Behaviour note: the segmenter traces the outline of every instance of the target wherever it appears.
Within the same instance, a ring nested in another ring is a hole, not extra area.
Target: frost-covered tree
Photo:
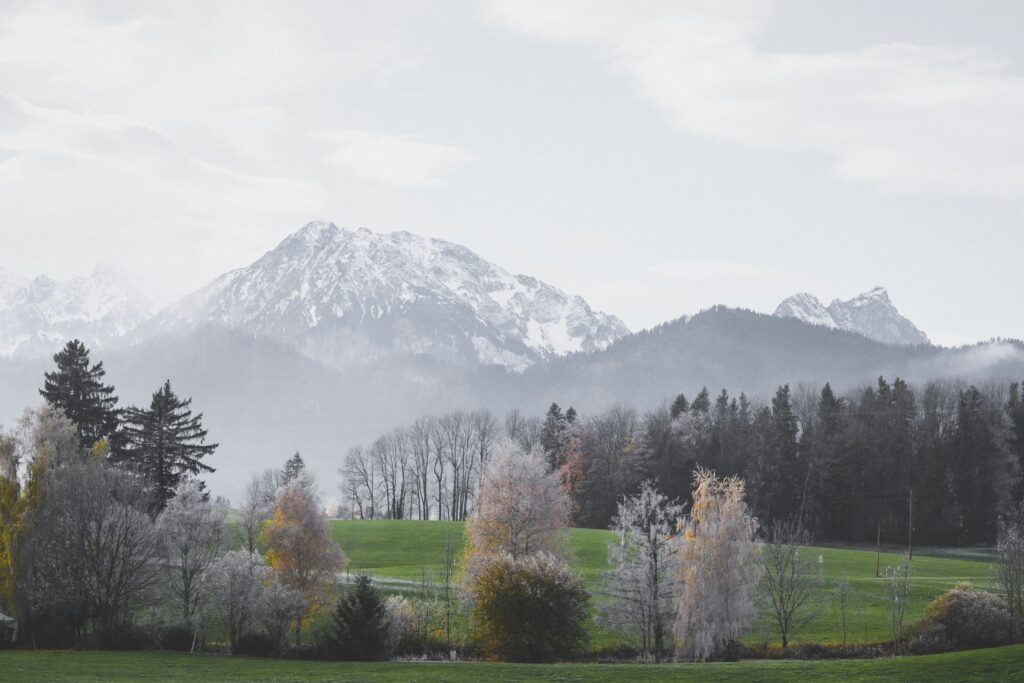
[[[808,552],[809,534],[798,521],[776,521],[772,523],[763,547],[765,569],[764,580],[765,589],[770,599],[772,613],[781,638],[783,648],[788,647],[792,634],[818,617],[820,613],[820,602],[814,602],[815,594],[821,590],[823,579]]]
[[[904,622],[911,592],[910,563],[908,555],[900,565],[886,567],[884,574],[886,603],[890,618],[890,632],[894,654],[898,654],[902,651],[904,630]]]
[[[306,609],[306,602],[301,592],[285,587],[275,576],[270,576],[264,584],[258,605],[257,620],[272,643],[276,645],[282,643],[286,638],[289,629],[296,620],[302,618]]]
[[[679,525],[677,541],[678,592],[675,630],[680,653],[696,659],[711,657],[736,640],[749,628],[756,615],[756,592],[763,570],[756,541],[757,523],[744,502],[744,483],[738,478],[719,479],[710,471],[699,468],[695,475],[692,512]]]
[[[1005,593],[1014,637],[1019,639],[1024,633],[1024,507],[1002,525],[997,545],[998,560],[997,569],[997,578]]]
[[[684,509],[657,491],[651,481],[645,481],[637,495],[625,499],[619,505],[613,528],[619,537],[618,543],[609,544],[609,562],[614,568],[604,576],[603,591],[608,599],[601,606],[600,619],[604,626],[630,636],[639,646],[644,658],[657,660],[668,650],[666,639],[671,638],[671,627],[674,615],[675,554],[672,547],[672,537]]]
[[[339,546],[332,540],[326,519],[315,491],[315,481],[310,473],[303,473],[278,491],[273,518],[265,530],[268,546],[267,557],[283,585],[301,593],[306,601],[307,615],[318,610],[327,603],[327,588],[335,582],[337,573],[347,564],[347,559]],[[301,644],[302,618],[295,620],[296,642]]]
[[[227,552],[218,559],[214,566],[211,576],[211,584],[214,608],[226,627],[230,645],[233,651],[237,648],[238,640],[248,633],[260,617],[261,598],[264,584],[271,580],[271,569],[264,562],[258,553],[250,553],[245,550]]]
[[[561,489],[557,473],[548,471],[542,452],[538,447],[526,453],[514,442],[507,440],[497,448],[481,481],[474,501],[474,512],[467,524],[469,543],[469,557],[506,554],[515,559],[542,551],[558,551],[561,539],[560,531],[567,525],[569,511],[569,499]]]
[[[207,604],[210,595],[209,576],[225,541],[225,523],[228,507],[224,500],[210,501],[195,480],[187,480],[178,486],[174,496],[157,519],[157,527],[166,564],[167,586],[177,602],[183,621],[194,629],[198,629],[203,607]]]

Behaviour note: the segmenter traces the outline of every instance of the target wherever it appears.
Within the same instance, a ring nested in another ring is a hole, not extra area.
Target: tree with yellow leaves
[[[315,481],[310,473],[302,472],[277,493],[273,518],[267,526],[266,535],[268,546],[267,557],[283,586],[301,592],[306,602],[306,611],[295,623],[296,643],[300,645],[303,620],[329,604],[328,587],[335,582],[337,573],[345,567],[348,561],[340,547],[331,539],[326,519],[315,491]]]
[[[677,568],[680,587],[677,599],[676,633],[681,655],[703,660],[719,653],[748,629],[756,615],[755,596],[763,571],[756,539],[757,521],[750,513],[744,499],[744,482],[738,478],[719,479],[711,470],[697,469],[694,480],[693,504],[690,515],[679,522],[677,544]]]

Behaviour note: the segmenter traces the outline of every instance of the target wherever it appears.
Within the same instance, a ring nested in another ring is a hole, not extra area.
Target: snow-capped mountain
[[[153,308],[149,301],[131,282],[129,278],[107,267],[99,267],[89,276],[60,281],[42,275],[28,280],[0,270],[0,357],[43,357],[53,354],[70,338],[79,338],[91,347],[102,348],[124,337],[152,314]]]
[[[795,318],[804,322],[857,333],[872,339],[886,343],[909,345],[930,343],[928,337],[909,320],[901,315],[891,301],[885,288],[877,287],[846,301],[836,299],[826,307],[813,294],[799,293],[782,301],[773,314],[777,316]]]
[[[225,274],[158,314],[141,332],[145,334],[182,331],[210,324],[223,325],[285,344],[314,359],[338,367],[395,354],[426,354],[465,364],[486,364],[519,371],[542,359],[573,352],[601,350],[629,331],[617,317],[592,310],[586,301],[531,277],[512,274],[459,245],[406,232],[379,234],[364,228],[349,230],[321,221],[310,223],[249,266]]]

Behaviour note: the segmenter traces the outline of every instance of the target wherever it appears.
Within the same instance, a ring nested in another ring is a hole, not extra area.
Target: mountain
[[[553,400],[587,413],[619,403],[645,409],[683,392],[691,398],[703,385],[714,391],[726,387],[733,396],[744,390],[749,397],[767,398],[780,385],[819,387],[829,381],[837,392],[844,392],[882,376],[897,377],[920,384],[936,378],[978,383],[1004,383],[1024,377],[1024,343],[1017,341],[994,341],[953,349],[924,345],[901,345],[878,342],[859,334],[793,319],[719,306],[624,337],[598,353],[567,355],[530,368],[519,376],[510,376],[499,397],[524,407],[549,405]]]
[[[181,332],[214,324],[277,342],[334,368],[344,368],[394,356],[427,355],[465,366],[494,365],[518,371],[540,361],[572,352],[601,350],[629,331],[619,318],[592,310],[586,301],[531,277],[512,274],[459,245],[406,232],[374,233],[364,228],[348,230],[327,222],[312,222],[290,236],[251,265],[225,274],[157,315],[139,331],[141,336]]]
[[[28,280],[0,271],[0,357],[49,357],[69,339],[77,337],[93,348],[101,349],[124,337],[152,314],[153,307],[148,300],[131,282],[129,278],[107,267],[99,267],[89,277],[79,277],[64,281],[54,280],[44,275]]]
[[[782,301],[774,312],[775,316],[795,318],[807,323],[857,333],[883,343],[906,345],[930,344],[928,337],[909,320],[901,315],[891,301],[886,288],[876,287],[847,301],[835,300],[826,308],[813,294],[799,293]]]

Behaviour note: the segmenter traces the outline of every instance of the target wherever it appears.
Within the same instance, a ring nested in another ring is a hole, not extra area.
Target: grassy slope
[[[431,571],[440,568],[446,536],[452,534],[461,539],[463,524],[458,522],[379,521],[332,521],[332,534],[351,559],[350,572],[366,571],[376,576],[411,580],[422,579],[424,567]],[[845,576],[850,578],[854,591],[853,605],[848,614],[848,638],[852,641],[885,640],[889,635],[888,614],[883,598],[885,588],[882,580],[875,577],[875,552],[832,548],[813,548],[812,553],[815,560],[820,553],[828,591],[836,579]],[[946,553],[941,556],[915,555],[912,565],[913,587],[907,617],[908,625],[921,619],[928,603],[959,581],[967,580],[984,587],[991,583],[991,567],[983,554]],[[567,545],[574,555],[577,568],[595,589],[600,572],[606,569],[607,544],[615,539],[611,532],[591,529],[571,529]],[[841,642],[842,634],[833,611],[823,605],[818,619],[797,634],[797,641]],[[901,562],[900,555],[882,553],[881,569]],[[600,644],[612,644],[600,634],[596,639]]]
[[[116,683],[129,681],[171,683],[203,683],[207,681],[434,681],[493,680],[512,681],[535,680],[581,681],[659,680],[686,681],[767,681],[814,680],[819,683],[834,681],[902,681],[927,680],[931,683],[950,681],[1014,681],[1024,675],[1024,645],[1004,648],[898,659],[813,662],[756,662],[668,665],[534,665],[411,663],[349,664],[157,653],[97,652],[0,652],[0,681],[38,682],[87,681]]]

